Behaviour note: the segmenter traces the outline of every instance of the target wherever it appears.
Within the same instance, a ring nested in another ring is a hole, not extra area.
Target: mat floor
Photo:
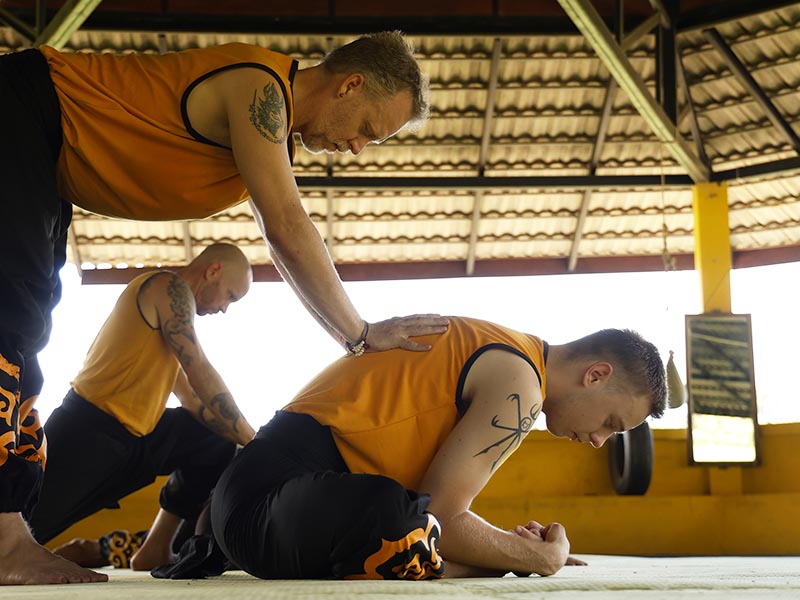
[[[737,598],[800,599],[800,557],[686,557],[654,558],[619,556],[578,555],[589,563],[586,567],[566,567],[552,577],[446,580],[423,582],[359,581],[267,581],[256,579],[242,572],[230,572],[220,577],[206,580],[176,581],[157,580],[144,573],[106,569],[111,581],[102,584],[0,587],[0,600],[56,599],[61,600],[158,600],[162,599],[197,600],[216,598],[232,600],[314,598],[364,600],[398,598],[433,600],[521,600],[578,598],[582,600],[618,599],[695,598],[730,600]]]

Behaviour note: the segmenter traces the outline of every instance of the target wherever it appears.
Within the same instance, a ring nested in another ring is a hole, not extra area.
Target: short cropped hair
[[[665,369],[657,348],[635,331],[627,329],[604,329],[567,344],[571,356],[589,356],[610,362],[615,369],[614,373],[622,376],[616,383],[636,395],[644,395],[650,398],[650,417],[657,418],[663,416],[666,406],[667,390]]]
[[[428,93],[429,85],[427,77],[422,73],[414,55],[413,44],[399,31],[387,31],[379,33],[367,34],[330,52],[322,61],[325,69],[332,73],[359,73],[365,76],[365,90],[374,97],[384,100],[404,91],[408,92],[412,99],[412,115],[408,125],[412,128],[417,127],[429,117]]]

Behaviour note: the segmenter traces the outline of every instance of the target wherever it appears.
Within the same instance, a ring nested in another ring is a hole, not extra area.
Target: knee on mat
[[[196,520],[208,500],[208,490],[201,494],[187,485],[179,471],[172,472],[160,491],[159,500],[160,507],[166,511],[183,519]]]
[[[441,532],[440,525],[435,517],[426,511],[430,497],[406,489],[394,480],[379,476],[372,476],[361,484],[364,488],[360,497],[367,501],[368,505],[363,507],[361,526],[353,529],[371,533],[359,552],[354,553],[353,560],[344,560],[335,570],[338,577],[350,579],[407,579],[416,580],[442,577],[444,566],[437,547]]]
[[[438,550],[440,531],[439,523],[433,515],[426,513],[412,523],[406,523],[406,531],[400,537],[378,535],[373,537],[357,552],[348,559],[334,565],[334,577],[345,579],[421,580],[439,578],[444,575],[444,562]]]
[[[365,475],[363,480],[359,481],[359,497],[363,499],[366,504],[362,509],[364,513],[372,513],[380,522],[397,522],[402,529],[406,529],[405,523],[411,523],[420,522],[420,518],[425,512],[430,500],[429,496],[425,494],[419,494],[413,490],[409,490],[393,479],[378,475]]]

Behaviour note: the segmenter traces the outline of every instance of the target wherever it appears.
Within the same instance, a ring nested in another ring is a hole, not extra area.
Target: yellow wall
[[[761,426],[761,466],[728,469],[735,476],[740,469],[742,494],[725,495],[710,492],[716,467],[688,466],[685,430],[654,430],[655,449],[653,478],[647,496],[616,496],[610,481],[606,451],[555,438],[545,432],[533,431],[518,450],[495,475],[474,503],[473,509],[489,521],[507,529],[532,519],[542,522],[559,521],[565,525],[575,553],[673,555],[800,554],[800,428],[800,424]],[[74,537],[96,538],[114,528],[145,529],[158,510],[158,491],[163,479],[122,501],[122,511],[104,510],[78,524],[51,542],[50,548]]]
[[[654,470],[650,487],[646,496],[616,496],[610,481],[606,450],[554,439],[545,432],[534,432],[493,478],[473,505],[474,510],[498,526],[509,528],[532,519],[542,522],[559,521],[566,526],[574,553],[671,555],[800,554],[800,454],[796,450],[800,441],[800,424],[761,426],[761,467],[734,467],[727,472],[741,471],[742,493],[731,495],[711,494],[711,479],[718,467],[688,466],[686,432],[682,430],[654,430]]]

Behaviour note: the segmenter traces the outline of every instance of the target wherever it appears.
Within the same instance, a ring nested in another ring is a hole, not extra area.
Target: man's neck
[[[170,270],[186,282],[189,286],[194,296],[196,296],[201,276],[197,269],[193,268],[192,264],[186,265],[188,266],[172,269]]]
[[[551,345],[549,347],[546,367],[547,377],[547,393],[548,399],[558,396],[562,381],[567,374],[565,373],[567,348],[563,345]]]
[[[298,70],[295,76],[292,87],[293,105],[293,116],[294,122],[293,131],[301,133],[312,118],[313,113],[319,110],[319,104],[325,100],[332,80],[321,64],[316,66]]]

